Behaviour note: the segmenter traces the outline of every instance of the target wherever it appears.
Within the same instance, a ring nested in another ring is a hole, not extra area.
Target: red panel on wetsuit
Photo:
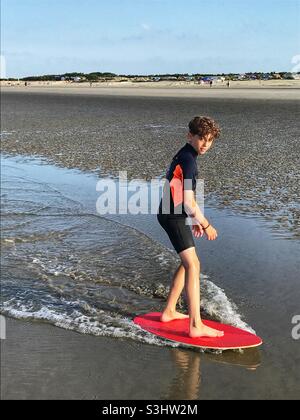
[[[181,167],[178,163],[178,165],[176,165],[170,185],[174,207],[176,207],[182,203],[183,203],[183,172]]]

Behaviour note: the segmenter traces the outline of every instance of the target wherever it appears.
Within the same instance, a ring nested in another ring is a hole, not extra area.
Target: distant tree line
[[[95,72],[88,74],[76,72],[71,72],[73,73],[68,73],[57,75],[52,75],[34,76],[30,76],[22,78],[19,80],[26,81],[56,81],[64,79],[67,80],[71,80],[75,78],[81,78],[90,81],[97,80],[100,78],[111,78],[116,77],[116,74],[107,72],[102,73],[100,72]]]
[[[16,78],[0,79],[0,80],[17,81],[55,81],[80,79],[83,81],[94,82],[101,80],[112,80],[115,78],[122,78],[131,79],[144,78],[179,79],[190,78],[195,80],[200,79],[203,77],[223,77],[227,80],[235,80],[242,74],[236,73],[221,74],[201,73],[190,74],[186,73],[160,74],[140,75],[142,74],[129,75],[123,74],[119,75],[111,72],[94,72],[86,74],[79,72],[72,72],[56,75],[30,76],[18,79]],[[252,72],[242,73],[247,78],[254,78],[258,80],[263,80],[267,75],[271,78],[278,74],[281,78],[289,72],[273,72]]]

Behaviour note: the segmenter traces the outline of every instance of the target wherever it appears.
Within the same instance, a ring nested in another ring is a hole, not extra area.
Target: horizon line
[[[133,77],[166,76],[193,76],[197,75],[206,76],[222,76],[231,75],[254,74],[270,74],[274,73],[277,74],[284,73],[299,74],[300,72],[284,71],[270,70],[272,71],[257,71],[235,72],[228,72],[226,73],[222,72],[214,73],[186,73],[188,72],[182,73],[161,73],[133,74],[120,74],[107,71],[99,72],[101,71],[93,71],[88,73],[75,71],[68,71],[64,73],[51,73],[35,75],[27,75],[19,77],[17,76],[13,76],[1,77],[0,80],[14,79],[18,79],[20,80],[26,78],[37,78],[49,76],[54,77],[61,77],[69,75],[83,75],[83,76],[96,74],[103,75],[108,75],[116,77]]]

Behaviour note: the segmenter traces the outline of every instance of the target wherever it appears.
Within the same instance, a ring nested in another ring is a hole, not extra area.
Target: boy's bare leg
[[[184,288],[185,280],[185,269],[183,265],[184,264],[180,264],[173,277],[172,285],[170,291],[167,301],[166,307],[164,310],[160,319],[163,322],[168,322],[175,319],[182,319],[187,318],[189,316],[176,311],[176,305],[179,298]]]
[[[185,282],[186,292],[188,303],[190,323],[189,327],[189,333],[190,337],[198,337],[202,336],[211,337],[220,337],[224,335],[224,333],[220,331],[207,327],[202,323],[200,312],[200,263],[196,251],[194,247],[192,247],[183,251],[179,254],[183,265],[185,269]]]

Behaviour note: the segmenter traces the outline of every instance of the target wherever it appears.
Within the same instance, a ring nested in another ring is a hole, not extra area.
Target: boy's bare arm
[[[208,222],[208,221],[204,216],[195,200],[193,191],[189,190],[185,190],[187,191],[184,191],[184,207],[186,212],[189,216],[193,218],[193,222],[195,226],[196,229],[197,225],[201,225],[203,227],[199,229],[204,228],[206,236],[207,236],[208,240],[214,240],[218,237],[216,229]]]
[[[194,219],[195,219],[195,222],[203,226],[204,227],[208,226],[209,222],[208,221],[204,216],[195,200],[194,193],[192,190],[188,190],[184,191],[184,207],[187,214]]]

